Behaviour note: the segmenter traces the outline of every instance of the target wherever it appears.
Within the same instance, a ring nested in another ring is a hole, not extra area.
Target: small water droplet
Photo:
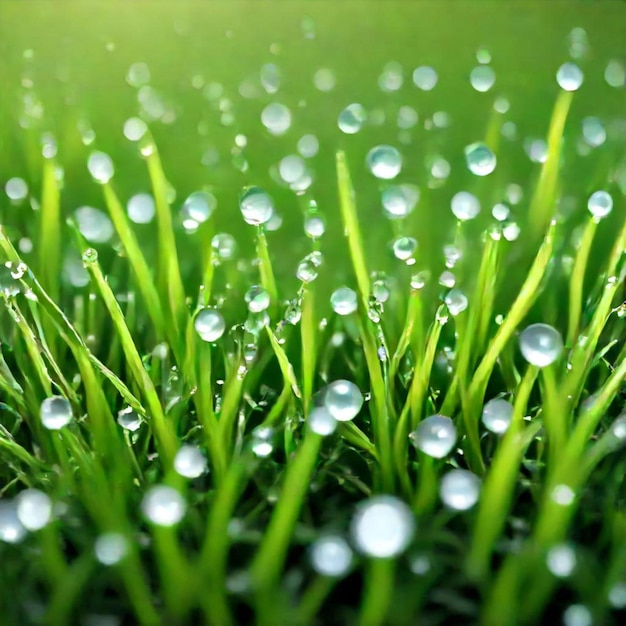
[[[355,312],[357,308],[357,295],[355,291],[347,287],[341,287],[333,292],[330,299],[331,305],[333,309],[337,314],[342,316],[349,315]]]
[[[352,563],[353,555],[352,550],[344,538],[338,535],[326,535],[316,540],[311,547],[310,556],[312,566],[316,573],[323,576],[334,577],[344,576],[349,570]]]
[[[563,613],[563,622],[564,626],[593,626],[593,617],[591,612],[585,605],[579,604],[571,604]]]
[[[20,521],[25,528],[31,531],[36,531],[42,529],[48,524],[52,517],[52,502],[48,495],[37,489],[27,489],[19,493],[16,499],[17,510],[17,515]]]
[[[194,323],[195,330],[203,341],[212,343],[218,340],[223,334],[226,328],[224,319],[220,312],[215,309],[209,308],[204,308],[196,316]]]
[[[183,497],[177,490],[169,486],[163,485],[157,485],[150,488],[145,494],[141,504],[141,509],[145,517],[151,522],[157,525],[168,527],[175,525],[182,519],[186,511],[187,506]]]
[[[367,118],[367,114],[365,108],[360,104],[354,103],[347,106],[338,116],[338,126],[341,131],[346,134],[354,134],[360,131]]]
[[[609,215],[613,207],[613,198],[605,191],[600,190],[593,193],[590,197],[587,205],[589,211],[595,219],[601,219]]]
[[[442,458],[448,455],[455,445],[457,438],[457,432],[453,422],[449,417],[438,415],[433,415],[422,420],[415,431],[411,433],[410,438],[414,446],[429,456],[436,458]]]
[[[572,546],[568,544],[557,544],[548,550],[546,560],[548,568],[554,576],[561,578],[568,577],[573,571],[576,565],[576,554]]]
[[[429,66],[420,66],[414,70],[412,78],[415,85],[420,89],[424,91],[429,91],[435,88],[438,81],[438,75],[435,69]]]
[[[28,186],[24,179],[17,177],[13,177],[8,180],[5,185],[5,192],[9,199],[15,202],[21,201],[27,197],[28,193]]]
[[[215,256],[215,260],[220,263],[225,261],[232,260],[236,254],[237,245],[233,236],[227,233],[217,233],[212,239],[211,244],[213,252]]]
[[[123,131],[124,136],[130,141],[136,142],[142,139],[148,130],[146,123],[140,118],[134,117],[126,120],[124,124]]]
[[[626,608],[626,582],[619,581],[613,586],[609,592],[609,602],[613,608],[620,609]]]
[[[402,236],[394,240],[392,244],[393,255],[398,259],[407,262],[413,259],[418,246],[417,241],[411,237]]]
[[[607,134],[603,124],[597,117],[590,116],[584,118],[582,122],[582,133],[585,140],[591,147],[598,147],[606,142]]]
[[[367,166],[376,178],[388,180],[394,178],[400,173],[402,166],[402,157],[399,151],[392,146],[386,145],[380,145],[371,149],[368,153],[366,159]]]
[[[510,215],[510,210],[508,206],[502,203],[497,203],[492,209],[492,215],[496,220],[501,222],[507,220]]]
[[[386,64],[381,74],[378,79],[378,85],[382,92],[393,92],[398,90],[402,87],[403,81],[403,69],[400,63],[392,61]]]
[[[484,405],[481,418],[484,425],[489,431],[498,434],[502,434],[508,430],[512,420],[514,408],[511,403],[501,398],[495,398],[490,400]]]
[[[410,214],[419,200],[419,188],[414,185],[404,184],[402,185],[390,185],[383,190],[381,196],[384,210],[387,217],[391,219],[396,219],[403,218]]]
[[[307,420],[308,426],[312,432],[322,436],[327,436],[335,432],[337,425],[337,421],[325,407],[314,407],[310,412]]]
[[[451,201],[451,209],[454,215],[461,221],[470,220],[476,218],[480,212],[480,203],[477,197],[466,191],[460,191],[454,195]]]
[[[479,65],[472,70],[470,74],[470,83],[475,90],[479,92],[488,92],[494,84],[496,79],[495,73],[491,66],[487,65]]]
[[[105,184],[109,182],[113,176],[114,172],[113,162],[109,156],[102,152],[96,151],[91,153],[88,159],[88,168],[91,175],[95,181],[101,184]]]
[[[444,301],[450,313],[453,317],[458,315],[467,309],[468,305],[468,298],[460,289],[452,289],[445,295]]]
[[[127,203],[127,212],[130,220],[137,224],[145,224],[149,223],[153,220],[155,213],[155,204],[154,199],[151,194],[145,193],[140,193],[132,196]]]
[[[129,68],[126,77],[128,84],[134,87],[138,88],[149,83],[151,78],[150,70],[147,64],[143,62],[135,62]]]
[[[334,419],[344,422],[353,420],[361,410],[363,403],[363,395],[357,386],[353,382],[345,380],[336,380],[328,385],[324,391],[323,397],[324,401],[324,406]]]
[[[328,92],[333,90],[336,84],[336,79],[335,74],[332,69],[326,68],[319,68],[315,73],[313,78],[314,86],[320,91],[324,92]]]
[[[465,156],[468,169],[474,174],[478,176],[486,176],[494,171],[497,163],[496,156],[486,144],[478,142],[467,146],[465,149]]]
[[[181,216],[184,224],[186,220],[192,220],[196,225],[206,222],[211,216],[217,206],[217,200],[213,194],[201,191],[191,193],[185,200],[181,209]]]
[[[142,426],[142,420],[138,413],[131,407],[126,407],[118,412],[117,422],[122,428],[131,432],[137,431]]]
[[[255,225],[260,225],[265,224],[271,219],[274,208],[272,198],[262,188],[255,186],[244,188],[239,200],[240,208],[244,219],[248,224]]]
[[[180,475],[187,478],[193,479],[197,478],[205,472],[207,468],[207,460],[201,450],[195,446],[191,445],[184,445],[177,452],[174,459],[174,470]]]
[[[454,510],[463,511],[467,510],[474,506],[478,500],[480,492],[481,482],[479,478],[471,472],[461,469],[454,469],[446,473],[441,480],[440,491],[440,496],[444,504],[449,508]]]
[[[563,341],[559,332],[554,328],[546,324],[541,323],[537,323],[529,326],[521,333],[519,341],[522,354],[526,361],[533,365],[541,368],[549,366],[557,360],[561,353],[563,348]]]
[[[621,61],[613,59],[608,62],[604,74],[605,81],[610,87],[617,88],[623,87],[626,83],[626,66]]]
[[[74,213],[74,217],[79,230],[85,239],[92,243],[106,243],[111,239],[114,233],[114,228],[112,222],[106,214],[94,207],[84,206],[77,209]]]
[[[568,486],[563,484],[559,484],[554,487],[551,493],[551,497],[554,502],[562,506],[568,506],[573,503],[575,496],[574,491]]]
[[[301,137],[298,141],[297,146],[297,150],[302,157],[307,158],[311,158],[317,155],[319,148],[319,142],[316,136],[312,134],[306,134]]]
[[[52,396],[47,398],[42,402],[40,412],[41,421],[45,428],[52,430],[58,430],[68,425],[72,419],[72,409],[68,400],[61,396]]]
[[[323,261],[323,257],[320,251],[314,251],[306,256],[298,265],[296,271],[296,275],[298,279],[305,283],[309,283],[316,279],[318,275],[318,270]]]
[[[295,183],[305,175],[305,163],[302,157],[298,155],[288,155],[280,161],[278,170],[280,177],[285,183],[290,184]]]
[[[97,559],[102,565],[111,566],[117,564],[125,557],[129,550],[128,542],[125,536],[119,533],[112,532],[103,534],[97,537],[94,547],[94,551]]]
[[[255,313],[259,313],[266,310],[270,305],[270,296],[266,289],[259,285],[252,285],[247,291],[244,298],[250,312]]]
[[[15,544],[19,543],[27,534],[27,530],[23,525],[18,516],[17,511],[17,502],[0,499],[0,540],[6,543]]]
[[[82,261],[84,267],[97,263],[98,259],[98,252],[93,248],[89,248],[85,250],[82,256]]]
[[[583,82],[583,73],[579,66],[571,62],[567,62],[559,67],[556,76],[556,80],[561,88],[566,91],[575,91],[580,88]]]
[[[291,126],[292,118],[291,111],[286,105],[279,103],[269,103],[263,110],[261,114],[261,122],[270,133],[278,136],[287,132]]]
[[[402,105],[398,110],[396,123],[399,128],[405,130],[411,129],[418,123],[419,117],[417,111],[413,107],[406,105]]]

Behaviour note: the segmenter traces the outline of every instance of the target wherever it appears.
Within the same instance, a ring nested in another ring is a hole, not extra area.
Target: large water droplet
[[[209,308],[204,308],[196,316],[194,323],[194,328],[202,340],[208,342],[215,342],[222,336],[225,331],[225,322],[223,317],[220,312],[215,309]]]
[[[556,77],[558,83],[561,88],[566,91],[575,91],[580,88],[583,82],[583,71],[574,63],[569,62],[560,66],[557,72]]]
[[[49,522],[52,516],[52,503],[48,495],[41,491],[36,489],[28,489],[19,493],[16,499],[17,509],[17,515],[20,521],[25,528],[31,531],[36,531],[46,526]]]
[[[184,445],[177,452],[174,459],[174,470],[180,475],[187,478],[193,479],[197,478],[205,472],[207,468],[207,460],[201,450],[195,446],[189,445]]]
[[[105,243],[110,240],[114,233],[114,228],[112,222],[106,214],[94,207],[84,206],[77,209],[74,214],[75,219],[79,230],[85,239],[92,243]]]
[[[435,69],[429,66],[420,66],[414,70],[412,78],[415,85],[420,89],[427,91],[432,90],[436,85],[438,81],[438,75]]]
[[[287,132],[291,125],[292,117],[290,109],[286,105],[278,103],[269,103],[263,110],[261,116],[261,120],[263,124],[269,132],[275,135],[281,135]]]
[[[360,131],[367,118],[367,114],[365,108],[360,104],[354,103],[347,106],[338,116],[338,126],[341,131],[346,134],[354,134]]]
[[[333,577],[339,577],[345,575],[348,571],[351,565],[353,556],[352,550],[346,541],[341,536],[335,535],[326,535],[316,540],[311,547],[310,555],[312,567],[319,575]]]
[[[501,398],[494,398],[486,403],[483,408],[482,415],[482,421],[485,427],[490,431],[497,434],[503,434],[509,427],[512,420],[514,408],[511,403]]]
[[[371,149],[368,153],[366,159],[367,165],[374,176],[380,179],[393,179],[400,173],[402,166],[402,157],[399,151],[392,146],[386,145],[380,145]]]
[[[588,200],[588,209],[594,218],[599,219],[606,217],[612,211],[613,205],[612,197],[605,191],[600,190],[593,193]]]
[[[97,538],[94,547],[94,551],[97,559],[102,565],[111,566],[117,564],[125,557],[129,550],[128,542],[125,536],[119,533],[110,532],[102,534]]]
[[[481,483],[480,479],[474,474],[466,470],[459,469],[455,469],[446,473],[441,480],[440,491],[440,496],[445,505],[454,510],[464,511],[475,505],[478,500],[480,491]]]
[[[340,287],[332,293],[330,300],[332,308],[337,314],[342,316],[349,315],[355,312],[357,308],[357,295],[355,291],[347,287]]]
[[[479,92],[488,92],[495,83],[496,78],[494,70],[488,65],[479,65],[472,70],[470,74],[470,83],[475,90]]]
[[[114,172],[113,162],[109,156],[102,152],[96,151],[91,153],[88,159],[88,168],[91,175],[96,182],[103,184],[108,183],[113,176]]]
[[[266,223],[271,219],[273,212],[273,202],[269,194],[259,187],[255,186],[244,188],[239,201],[241,211],[244,219],[248,224],[255,225],[261,225]]]
[[[529,326],[521,333],[519,341],[522,354],[526,361],[531,364],[541,368],[549,366],[557,360],[561,353],[563,348],[563,341],[559,332],[554,328],[546,324],[541,323],[537,323]]]
[[[325,407],[314,407],[310,412],[307,421],[310,430],[315,433],[322,436],[327,436],[333,433],[336,429],[337,425],[337,421]]]
[[[448,455],[455,445],[457,438],[457,432],[452,420],[448,417],[440,415],[433,415],[421,421],[414,433],[411,433],[410,437],[414,446],[429,456],[436,458],[442,458]]]
[[[486,144],[478,142],[467,146],[465,149],[465,156],[468,169],[474,174],[478,176],[486,176],[494,171],[497,163],[496,156]]]
[[[351,525],[351,532],[354,544],[358,551],[367,556],[377,558],[388,558],[397,556],[405,550],[411,542],[415,529],[415,522],[410,508],[402,501],[395,497],[386,495],[381,495],[372,498],[358,506]]]
[[[68,400],[61,396],[52,396],[47,398],[42,402],[40,415],[43,426],[50,430],[57,430],[62,428],[69,424],[72,418],[72,409]]]
[[[475,219],[480,212],[480,203],[477,197],[466,191],[460,191],[454,195],[451,201],[451,209],[454,215],[461,221]]]
[[[361,409],[363,404],[363,395],[357,386],[352,382],[341,379],[333,382],[328,385],[324,392],[324,406],[336,421],[350,421],[354,419]]]
[[[141,508],[144,515],[148,520],[157,525],[169,527],[177,524],[182,518],[186,511],[186,504],[182,495],[174,488],[164,485],[157,485],[150,488],[146,493],[141,504]]]

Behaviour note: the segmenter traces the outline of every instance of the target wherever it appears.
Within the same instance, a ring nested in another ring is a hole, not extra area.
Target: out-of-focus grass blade
[[[266,329],[272,348],[277,359],[284,379],[290,385],[294,395],[298,398],[301,398],[301,395],[296,378],[293,367],[278,340],[268,325]]]
[[[271,309],[275,310],[278,304],[278,293],[271,263],[267,241],[265,233],[260,227],[257,236],[257,254],[259,261],[259,271],[262,286],[266,289],[270,296]]]
[[[304,288],[302,296],[302,316],[300,325],[302,352],[302,374],[303,400],[305,415],[308,415],[312,396],[315,376],[315,370],[317,359],[317,326],[315,320],[315,305],[314,290],[310,284],[308,287]]]
[[[45,159],[43,167],[42,197],[39,220],[39,232],[37,244],[38,258],[38,272],[42,284],[53,300],[58,301],[59,289],[61,233],[60,198],[60,190],[56,175],[56,162],[52,159]]]

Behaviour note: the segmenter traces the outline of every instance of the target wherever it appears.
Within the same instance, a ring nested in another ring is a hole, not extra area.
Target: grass
[[[19,221],[8,213],[0,229],[0,534],[0,606],[5,624],[109,624],[180,624],[358,624],[362,626],[430,624],[528,625],[554,622],[583,609],[596,624],[620,624],[626,603],[626,520],[623,459],[626,380],[625,272],[626,206],[608,169],[600,181],[613,195],[612,232],[598,245],[599,224],[586,214],[567,219],[555,211],[562,181],[567,115],[576,96],[563,91],[557,98],[548,133],[547,157],[529,195],[530,220],[517,243],[507,241],[497,223],[476,236],[469,222],[456,225],[455,242],[471,241],[475,251],[454,268],[469,306],[454,316],[443,301],[447,292],[432,279],[423,285],[398,261],[386,303],[373,298],[376,262],[364,243],[361,204],[369,201],[353,186],[348,152],[337,150],[334,180],[345,248],[357,296],[357,311],[347,316],[336,316],[322,299],[318,280],[300,284],[295,293],[278,279],[274,234],[251,227],[255,261],[246,267],[221,259],[210,243],[217,229],[213,218],[198,227],[202,255],[180,244],[168,193],[169,184],[155,139],[148,133],[140,144],[156,207],[155,246],[148,245],[128,218],[118,188],[125,164],[100,190],[115,232],[116,246],[88,244],[75,222],[62,223],[62,193],[54,157],[43,159],[32,254],[17,252]],[[349,525],[358,505],[377,494],[392,494],[409,504],[418,528],[409,548],[395,559],[355,554],[346,575],[331,577],[311,566],[311,552],[319,537],[336,533],[354,544]],[[359,415],[326,438],[308,428],[307,419],[329,382],[343,378],[354,381],[367,398]],[[519,331],[536,320],[559,328],[566,344],[557,361],[543,370],[524,361],[518,347]],[[442,460],[415,450],[411,435],[423,419],[437,412],[452,417],[460,435],[456,447]],[[49,523],[12,541],[7,524],[24,488],[46,493],[55,507]],[[441,477],[452,468],[467,469],[481,478],[480,499],[466,512],[441,504]],[[185,501],[185,515],[173,526],[153,524],[141,513],[143,496],[156,485],[174,488]],[[513,402],[512,424],[502,436],[487,432],[480,420],[485,401],[502,396]],[[74,419],[60,431],[46,430],[40,420],[41,402],[54,394],[68,399]],[[203,342],[194,329],[194,315],[206,306],[221,310],[227,331],[214,343]],[[198,447],[208,459],[208,470],[189,480],[176,469],[177,454],[183,444]],[[70,286],[60,275],[66,247],[79,252],[89,279],[84,287]],[[577,567],[562,579],[547,567],[547,554],[560,544],[573,548]],[[271,304],[266,314],[249,314],[242,301],[251,279],[270,294]],[[106,536],[122,537],[126,553],[107,566],[95,548]],[[142,420],[137,432],[124,431],[116,422],[117,412],[129,406]],[[493,115],[485,139],[497,152],[500,121]],[[394,225],[400,234],[415,235],[412,220]],[[578,245],[570,238],[574,226],[583,228]]]

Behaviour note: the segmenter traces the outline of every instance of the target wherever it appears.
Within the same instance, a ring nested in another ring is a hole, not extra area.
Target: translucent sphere
[[[338,421],[350,421],[354,419],[361,409],[363,404],[363,395],[357,386],[352,382],[345,380],[338,380],[329,384],[326,388],[324,395],[324,406],[329,413]]]
[[[434,458],[442,458],[448,455],[452,451],[457,439],[457,432],[453,422],[449,417],[438,415],[433,415],[421,421],[416,430],[410,435],[413,445],[426,454]]]
[[[460,191],[454,195],[451,201],[451,209],[456,218],[462,221],[470,220],[476,218],[480,211],[480,203],[477,197],[466,191]]]
[[[529,325],[521,334],[519,341],[522,354],[528,363],[541,368],[549,366],[559,358],[563,348],[563,341],[559,332],[554,328],[546,324],[540,323]]]
[[[429,66],[420,66],[414,70],[412,78],[415,85],[420,89],[426,91],[432,90],[436,85],[438,81],[438,75],[435,69]]]
[[[214,309],[206,308],[200,311],[195,318],[194,325],[196,331],[202,340],[208,342],[215,342],[222,336],[226,328],[224,319],[220,312]]]
[[[125,557],[128,551],[128,542],[124,535],[117,533],[104,533],[97,538],[94,547],[94,551],[97,559],[102,565],[111,566],[117,564]]]
[[[279,103],[271,103],[264,108],[261,114],[261,119],[262,123],[269,132],[275,135],[282,135],[290,128],[292,119],[291,110],[286,106]]]
[[[599,219],[606,217],[612,211],[613,205],[613,198],[605,191],[595,191],[590,197],[588,201],[588,209],[594,218]]]
[[[129,140],[135,142],[140,140],[144,136],[147,131],[147,124],[140,118],[134,117],[129,119],[124,123],[123,132],[124,136]]]
[[[141,508],[144,515],[148,520],[157,525],[169,527],[177,524],[182,518],[186,511],[186,504],[182,495],[174,488],[164,485],[157,485],[150,488],[146,493],[141,504]]]
[[[227,233],[218,233],[212,238],[211,245],[213,253],[217,261],[222,262],[233,259],[236,254],[237,246],[236,241],[233,236]]]
[[[488,65],[479,65],[472,70],[470,74],[470,83],[475,90],[479,92],[488,92],[495,83],[496,78],[494,70]]]
[[[318,251],[314,251],[303,258],[298,265],[296,271],[296,277],[304,283],[309,283],[315,280],[318,276],[318,271],[323,262],[323,255]]]
[[[456,316],[466,310],[468,306],[468,298],[460,289],[452,289],[445,295],[444,301],[451,315]]]
[[[554,576],[561,578],[568,577],[573,571],[576,565],[576,554],[572,546],[568,544],[558,544],[549,549],[546,559],[548,568]]]
[[[367,113],[365,109],[361,104],[353,103],[342,110],[338,117],[338,126],[341,131],[346,134],[354,134],[360,131],[367,119]]]
[[[403,236],[393,240],[392,247],[393,253],[396,258],[403,261],[407,261],[413,258],[418,246],[418,242],[414,238]]]
[[[21,178],[17,177],[13,177],[7,181],[5,188],[5,192],[9,198],[9,199],[17,202],[25,199],[28,194],[28,187],[25,181]]]
[[[84,206],[77,209],[74,214],[75,219],[79,230],[86,240],[92,243],[105,243],[110,240],[114,233],[114,228],[112,222],[106,214],[94,207]]]
[[[183,445],[178,451],[174,459],[174,469],[181,476],[192,479],[197,478],[205,472],[207,468],[207,460],[203,453],[195,446],[189,445]]]
[[[318,214],[307,214],[305,217],[304,226],[304,230],[306,235],[314,239],[319,238],[324,235],[326,229],[326,225],[323,218]]]
[[[375,177],[381,179],[393,179],[400,173],[402,166],[402,157],[399,151],[392,146],[386,145],[380,145],[371,149],[368,153],[366,158],[367,166]]]
[[[608,63],[605,70],[604,75],[605,80],[610,87],[617,88],[623,87],[626,83],[626,68],[623,63],[615,59],[611,59]]]
[[[582,85],[584,76],[582,70],[575,63],[569,62],[560,66],[557,72],[556,77],[558,83],[561,88],[566,91],[576,91]]]
[[[42,423],[44,427],[50,430],[58,430],[68,425],[72,418],[72,409],[68,400],[61,396],[52,396],[47,398],[42,402],[40,414]]]
[[[311,134],[306,134],[301,137],[298,141],[297,145],[297,149],[300,155],[305,158],[311,158],[317,155],[319,148],[319,140],[315,135]]]
[[[465,149],[465,156],[468,169],[474,174],[478,176],[486,176],[494,171],[497,163],[496,156],[486,144],[477,142],[467,146]]]
[[[593,626],[593,616],[589,608],[582,604],[571,604],[563,613],[563,622],[564,626]]]
[[[466,510],[474,506],[478,500],[480,491],[481,483],[480,479],[474,474],[466,470],[459,469],[455,469],[446,473],[441,480],[440,491],[440,496],[444,504],[451,509],[462,511]]]
[[[278,171],[281,178],[285,183],[292,184],[302,178],[305,173],[305,163],[302,157],[298,155],[289,155],[280,160]]]
[[[328,68],[319,68],[315,73],[313,79],[314,84],[317,89],[323,92],[328,92],[332,90],[335,86],[336,80],[335,74],[333,70]]]
[[[310,412],[307,421],[308,426],[311,431],[322,436],[327,436],[333,433],[337,427],[337,421],[325,407],[314,407]]]
[[[355,291],[347,287],[340,287],[332,293],[330,300],[333,310],[339,315],[344,316],[349,315],[355,312],[357,308],[357,295]]]
[[[198,224],[206,222],[210,217],[217,206],[217,200],[213,194],[206,192],[194,192],[186,198],[181,210],[183,220],[190,219]]]
[[[601,120],[596,117],[588,116],[583,119],[582,124],[582,132],[585,140],[591,147],[597,147],[601,145],[606,141],[607,135],[606,130]]]
[[[153,220],[155,213],[155,203],[152,195],[145,193],[139,193],[130,198],[127,205],[127,212],[130,220],[137,224],[145,224],[149,223]]]
[[[111,158],[103,152],[96,151],[91,153],[88,159],[88,170],[96,182],[103,184],[108,183],[114,174],[114,167]]]
[[[312,566],[315,571],[322,576],[337,577],[345,575],[349,570],[352,562],[353,556],[352,550],[344,538],[337,535],[327,535],[316,540],[311,547],[310,556]]]
[[[419,190],[415,185],[391,185],[383,190],[381,195],[383,206],[386,216],[392,219],[396,219],[403,218],[410,214],[416,205],[419,199]]]
[[[117,422],[122,428],[131,432],[137,431],[142,426],[142,420],[139,414],[131,407],[126,407],[118,412]]]
[[[17,509],[17,515],[20,521],[25,528],[31,531],[36,531],[46,526],[49,522],[52,516],[52,503],[48,495],[41,491],[36,489],[27,489],[19,493],[16,499]]]
[[[259,187],[255,186],[244,188],[239,201],[241,211],[244,219],[248,224],[255,225],[261,225],[266,223],[271,219],[273,212],[273,202],[269,194]]]
[[[18,516],[16,502],[7,500],[0,499],[0,541],[7,543],[14,544],[18,543],[25,537],[27,530],[23,525]]]
[[[244,298],[250,312],[257,313],[264,311],[270,306],[270,296],[266,289],[259,285],[252,285],[246,292]]]
[[[374,497],[358,506],[351,525],[351,532],[354,544],[358,551],[367,556],[378,558],[389,558],[397,556],[407,548],[413,537],[415,530],[415,523],[411,510],[404,502],[393,496],[382,495]]]
[[[494,398],[486,403],[483,408],[481,419],[485,427],[490,431],[497,434],[502,434],[508,430],[512,420],[514,408],[511,403],[501,398]]]

